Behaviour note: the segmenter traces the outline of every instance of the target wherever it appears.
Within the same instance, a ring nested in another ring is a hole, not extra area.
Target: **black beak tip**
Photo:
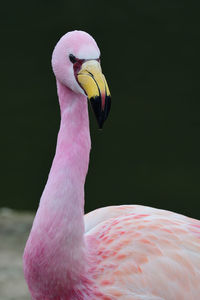
[[[102,131],[103,125],[108,116],[110,110],[111,104],[111,98],[110,96],[106,96],[104,109],[102,109],[101,97],[97,96],[98,97],[92,98],[90,100],[91,104],[97,120],[99,127],[100,131],[101,129]]]
[[[97,123],[98,123],[99,130],[102,130],[104,123],[105,119],[101,117],[103,116],[102,115],[98,115],[98,117],[96,114]]]

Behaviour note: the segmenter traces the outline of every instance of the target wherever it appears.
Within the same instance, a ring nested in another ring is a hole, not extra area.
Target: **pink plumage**
[[[96,210],[84,216],[84,184],[88,168],[90,148],[90,139],[87,100],[93,101],[93,107],[100,126],[107,117],[110,105],[109,91],[104,77],[101,73],[99,61],[100,52],[96,43],[92,37],[83,31],[74,31],[63,36],[55,47],[52,60],[53,69],[56,77],[58,94],[61,112],[61,121],[55,156],[50,172],[24,253],[24,273],[33,300],[93,300],[97,299],[112,300],[118,299],[129,300],[200,300],[200,221],[167,211],[135,205],[131,205],[107,207]],[[103,90],[102,94],[95,95],[96,87],[93,82],[97,75],[99,91]],[[82,63],[78,69],[74,67],[76,57]],[[105,106],[99,105],[100,101],[105,101]]]

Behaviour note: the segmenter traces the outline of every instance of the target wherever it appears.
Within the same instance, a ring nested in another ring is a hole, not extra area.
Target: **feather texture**
[[[194,219],[178,214],[167,211],[146,207],[134,205],[101,208],[85,216],[85,221],[87,230],[85,236],[88,241],[92,240],[98,262],[94,277],[103,292],[112,299],[147,299],[165,299],[169,300],[182,299],[199,299],[200,295],[200,222]]]

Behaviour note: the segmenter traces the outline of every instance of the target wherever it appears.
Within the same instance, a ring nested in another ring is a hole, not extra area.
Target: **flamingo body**
[[[125,205],[123,206],[116,206],[99,209],[85,216],[86,232],[86,239],[90,244],[90,240],[94,242],[95,255],[98,261],[95,276],[95,280],[108,299],[165,299],[169,300],[176,299],[198,299],[200,294],[200,221],[167,211],[147,207],[134,205]]]
[[[107,207],[96,210],[84,216],[84,187],[88,166],[91,143],[90,138],[87,101],[87,97],[91,102],[100,128],[107,117],[110,107],[110,95],[105,78],[101,72],[100,61],[100,52],[96,43],[92,37],[83,31],[76,31],[65,34],[60,40],[53,51],[52,65],[56,78],[58,95],[61,113],[61,121],[55,156],[50,171],[24,252],[24,274],[33,300],[114,300],[118,299],[129,300],[200,300],[200,221],[170,212],[147,207],[132,205]]]

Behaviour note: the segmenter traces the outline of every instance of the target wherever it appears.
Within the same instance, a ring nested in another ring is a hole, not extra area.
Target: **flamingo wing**
[[[159,300],[163,299],[168,300],[200,300],[200,221],[167,211],[146,207],[134,205],[126,206],[116,206],[99,209],[92,212],[85,216],[86,240],[92,247],[93,251],[93,255],[96,259],[96,267],[93,278],[96,284],[107,298],[104,299],[146,299]]]

